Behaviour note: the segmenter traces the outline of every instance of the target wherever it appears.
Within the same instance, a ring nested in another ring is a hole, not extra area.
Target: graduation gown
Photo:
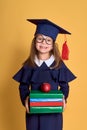
[[[43,62],[41,66],[31,67],[27,66],[27,65],[22,67],[14,76],[13,78],[20,83],[19,87],[20,95],[21,100],[24,106],[24,102],[26,98],[29,94],[30,92],[29,87],[31,84],[31,90],[40,90],[41,84],[46,82],[50,84],[51,84],[51,90],[58,90],[58,87],[59,85],[60,89],[63,93],[66,101],[69,93],[69,87],[68,83],[76,78],[74,75],[67,67],[64,63],[63,61],[58,69],[51,69],[47,66],[45,62]],[[26,112],[26,130],[62,130],[63,126],[63,120],[62,113],[42,114],[27,114]],[[53,64],[51,66],[55,63],[53,61]]]

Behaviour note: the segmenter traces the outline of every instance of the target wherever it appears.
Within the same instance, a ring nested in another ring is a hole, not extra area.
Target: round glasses
[[[53,39],[49,37],[46,36],[45,38],[43,35],[37,35],[35,38],[36,42],[41,43],[43,43],[44,39],[45,41],[48,45],[52,45],[53,41]]]

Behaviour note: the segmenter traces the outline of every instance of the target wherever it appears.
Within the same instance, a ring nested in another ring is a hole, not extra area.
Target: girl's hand
[[[26,112],[29,113],[29,107],[28,100],[29,102],[29,97],[27,97],[25,101],[25,104]]]
[[[63,98],[63,107],[65,111],[66,103],[65,98]]]

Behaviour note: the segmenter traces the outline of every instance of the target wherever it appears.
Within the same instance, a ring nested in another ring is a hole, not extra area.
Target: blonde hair
[[[38,57],[38,52],[35,46],[35,37],[32,41],[30,53],[29,57],[28,57],[24,63],[24,65],[28,64],[26,65],[34,67],[36,66],[34,60],[36,54]],[[61,62],[60,51],[59,53],[58,44],[54,42],[53,43],[53,48],[50,53],[50,55],[53,54],[55,58],[55,62],[54,66],[50,67],[53,68],[58,68]]]

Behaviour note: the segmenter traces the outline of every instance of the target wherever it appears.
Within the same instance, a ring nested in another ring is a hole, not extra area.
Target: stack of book
[[[32,90],[30,93],[30,100],[29,98],[30,102],[29,100],[30,113],[39,113],[37,114],[42,113],[59,113],[63,112],[63,93],[62,92],[57,90],[58,91],[51,91],[47,93],[40,91]]]

